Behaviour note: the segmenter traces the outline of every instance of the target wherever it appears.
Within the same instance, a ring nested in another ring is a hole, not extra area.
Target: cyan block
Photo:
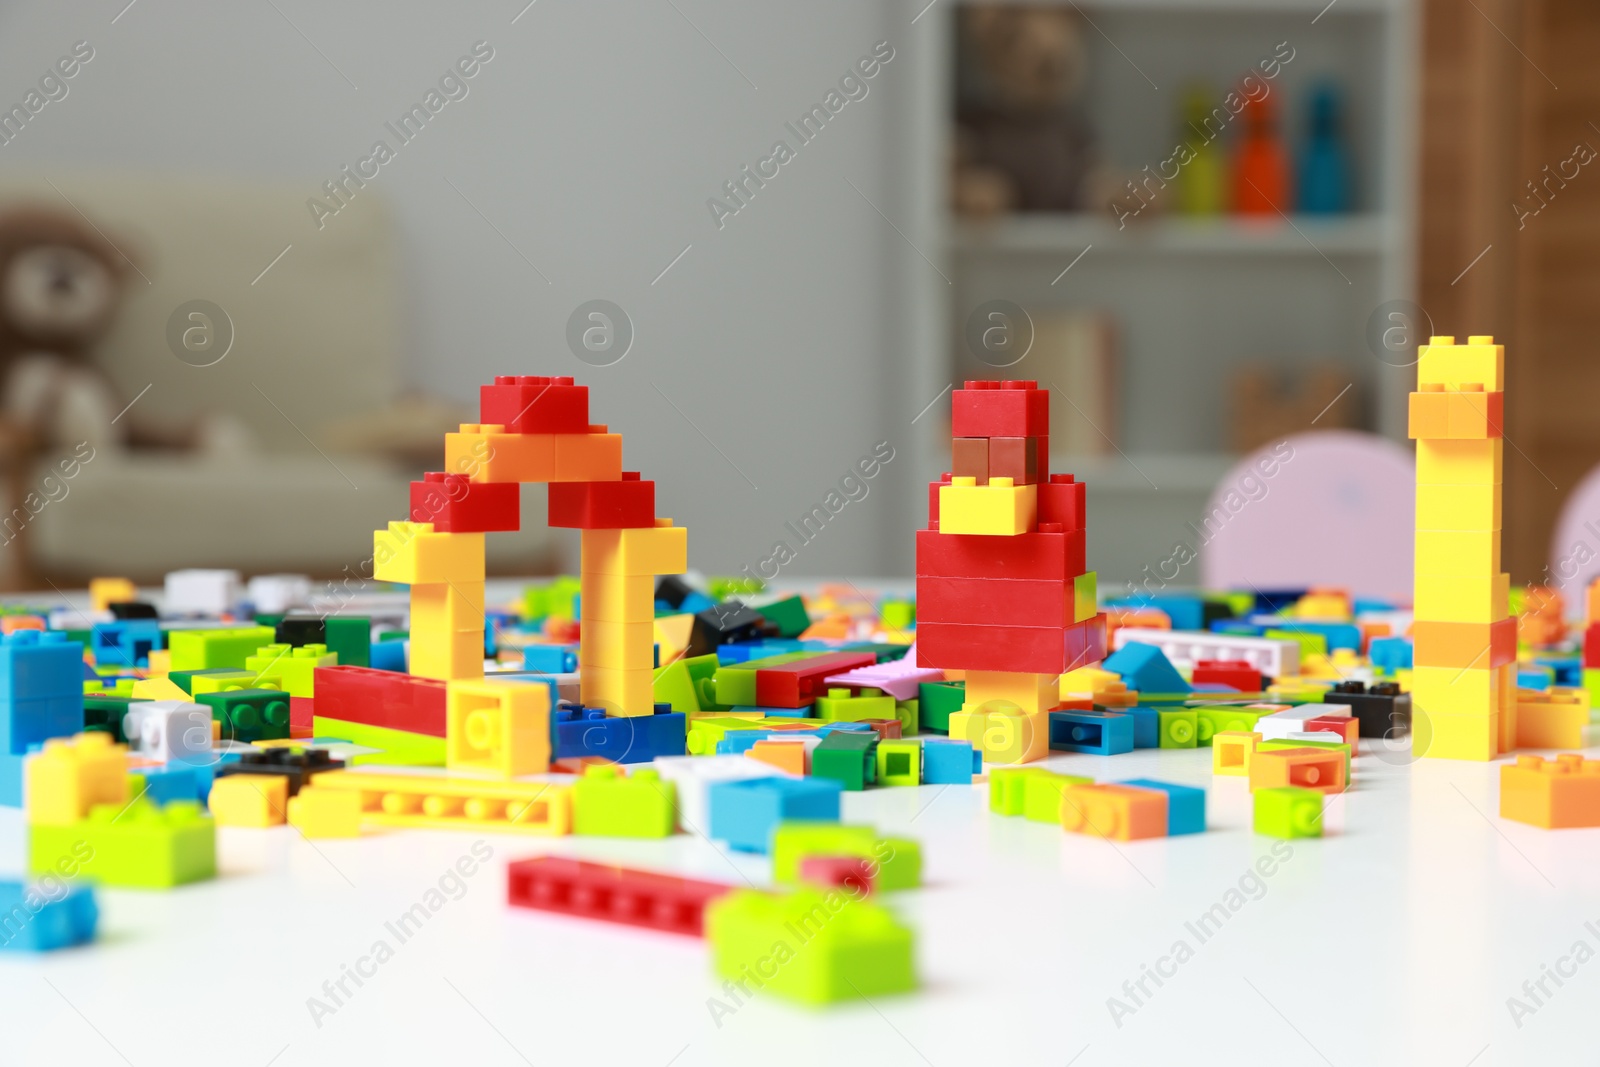
[[[970,785],[974,776],[982,773],[982,756],[969,742],[937,737],[923,737],[922,741],[923,749],[923,765],[922,778],[923,784],[951,784]]]
[[[1159,712],[1157,708],[1143,705],[1117,709],[1127,714],[1134,720],[1134,748],[1159,748],[1160,734]]]
[[[375,641],[371,646],[369,656],[369,666],[374,669],[404,672],[408,670],[408,640],[403,640]]]
[[[0,739],[5,742],[5,749],[14,755],[25,752],[29,746],[41,744],[48,739],[72,736],[82,731],[85,725],[84,697],[79,683],[78,692],[63,695],[30,699],[10,699],[0,696]]]
[[[814,704],[807,704],[797,708],[779,708],[756,706],[735,705],[731,708],[734,712],[747,713],[759,712],[770,718],[780,718],[793,719],[814,717]]]
[[[0,806],[18,808],[22,807],[23,789],[23,772],[25,755],[0,752]]]
[[[1554,673],[1554,685],[1562,687],[1581,687],[1583,683],[1582,675],[1583,669],[1582,657],[1578,655],[1540,655],[1534,657],[1534,663],[1542,667],[1549,667]]]
[[[1118,674],[1129,689],[1154,693],[1183,693],[1192,691],[1192,687],[1172,665],[1163,652],[1154,645],[1133,642],[1114,652],[1103,661],[1102,669]]]
[[[1163,791],[1168,795],[1168,836],[1174,836],[1203,832],[1206,827],[1206,792],[1200,788],[1140,778],[1122,781],[1116,784],[1127,786]]]
[[[576,645],[528,645],[523,648],[523,661],[522,670],[552,674],[571,673],[578,670],[578,650]]]
[[[1382,670],[1391,672],[1403,669],[1412,669],[1414,646],[1411,639],[1399,636],[1373,637],[1369,643],[1369,657],[1373,666]]]
[[[838,822],[840,815],[840,800],[843,789],[838,781],[822,778],[767,777],[714,783],[709,790],[710,823],[709,834],[714,840],[723,840],[736,850],[765,853],[769,851],[772,832],[780,822],[797,820]]]
[[[1549,689],[1554,682],[1554,671],[1546,667],[1535,666],[1535,667],[1519,670],[1516,676],[1516,688],[1536,691]]]
[[[0,880],[0,951],[44,952],[89,942],[94,938],[99,914],[93,891],[88,885],[68,885],[59,881],[28,883]]]
[[[150,651],[162,649],[165,644],[164,633],[157,619],[129,619],[97,624],[91,629],[90,646],[98,666],[147,666]]]
[[[1049,713],[1049,746],[1051,750],[1111,755],[1129,752],[1134,749],[1134,716],[1119,712],[1085,711],[1057,711]]]

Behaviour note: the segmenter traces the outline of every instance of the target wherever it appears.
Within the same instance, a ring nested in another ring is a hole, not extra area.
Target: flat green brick
[[[1253,795],[1253,823],[1255,832],[1282,839],[1322,837],[1322,810],[1324,795],[1317,791],[1291,786],[1257,789]]]

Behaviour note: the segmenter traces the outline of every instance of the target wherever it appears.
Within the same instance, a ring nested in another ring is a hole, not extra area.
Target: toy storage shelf
[[[1122,228],[1098,203],[1073,214],[1019,213],[987,221],[957,217],[949,208],[957,26],[963,3],[908,0],[893,10],[910,23],[902,53],[908,60],[903,139],[894,161],[906,195],[895,211],[905,312],[900,332],[906,424],[949,384],[973,377],[1033,377],[1026,363],[1001,373],[965,350],[966,321],[982,303],[999,298],[1032,310],[1109,313],[1116,332],[1116,440],[1122,456],[1052,456],[1053,470],[1073,472],[1089,484],[1094,530],[1091,560],[1107,586],[1134,577],[1150,553],[1170,550],[1227,466],[1229,374],[1244,364],[1266,364],[1289,371],[1332,360],[1353,385],[1344,402],[1364,405],[1378,431],[1402,439],[1413,372],[1391,366],[1369,351],[1370,322],[1384,305],[1414,297],[1418,4],[1413,0],[1124,0],[1038,0],[1086,13],[1083,102],[1105,163],[1128,175],[1171,155],[1181,93],[1198,79],[1220,90],[1286,40],[1296,53],[1273,83],[1291,152],[1302,142],[1306,102],[1314,85],[1332,78],[1344,94],[1356,194],[1355,212],[1338,217],[1188,218],[1148,210]],[[913,424],[917,475],[936,478],[949,464],[947,399]],[[906,504],[918,526],[926,519],[924,493],[912,493]]]

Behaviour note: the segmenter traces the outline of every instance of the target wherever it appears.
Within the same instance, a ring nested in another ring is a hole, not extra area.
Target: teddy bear
[[[1084,78],[1085,51],[1077,15],[1065,7],[973,5],[961,10],[962,86],[958,98],[952,191],[955,211],[968,216],[987,216],[1010,211],[1070,211],[1084,208],[1089,196],[1095,167],[1093,136],[1079,96]]]
[[[13,449],[34,448],[46,451],[86,446],[113,452],[132,447],[234,452],[248,448],[247,433],[234,418],[209,418],[181,426],[149,423],[129,413],[130,401],[90,359],[91,352],[113,324],[130,281],[140,278],[138,267],[123,253],[127,241],[115,242],[78,212],[25,202],[0,211],[0,422]]]

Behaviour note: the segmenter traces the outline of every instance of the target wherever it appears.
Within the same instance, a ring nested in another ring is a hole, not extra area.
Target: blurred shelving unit
[[[1014,214],[984,222],[957,217],[949,208],[949,167],[956,87],[956,26],[963,4],[912,0],[898,9],[910,23],[904,50],[913,81],[898,183],[908,198],[890,213],[902,227],[901,266],[905,419],[912,419],[919,478],[932,479],[948,467],[948,398],[939,392],[966,377],[1031,376],[1026,359],[1012,371],[988,367],[964,349],[965,319],[984,301],[1003,298],[1030,310],[1104,310],[1116,322],[1118,392],[1114,449],[1101,456],[1054,454],[1051,470],[1077,473],[1090,486],[1091,560],[1109,589],[1168,555],[1235,458],[1227,454],[1227,374],[1243,364],[1297,367],[1329,360],[1348,370],[1353,389],[1345,401],[1364,404],[1376,430],[1403,438],[1406,398],[1415,372],[1382,361],[1368,348],[1369,321],[1382,304],[1414,299],[1418,11],[1413,0],[1041,0],[1079,9],[1088,53],[1085,100],[1101,153],[1111,167],[1131,173],[1168,157],[1175,142],[1179,95],[1196,80],[1222,91],[1285,40],[1296,53],[1276,80],[1282,134],[1293,152],[1300,142],[1307,94],[1314,84],[1331,78],[1341,86],[1356,175],[1356,211],[1344,216],[1262,219],[1141,216],[1121,228],[1108,210],[1060,214]],[[914,524],[926,522],[926,499],[919,492],[912,507]],[[1056,420],[1077,417],[1057,400]]]

